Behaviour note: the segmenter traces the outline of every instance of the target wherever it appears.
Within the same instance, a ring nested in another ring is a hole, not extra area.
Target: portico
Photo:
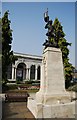
[[[19,59],[15,61],[15,64],[12,64],[9,71],[8,72],[8,80],[11,81],[22,80],[20,81],[34,80],[35,81],[36,80],[40,80],[41,76],[41,69],[42,57],[40,56],[26,54],[16,53],[13,54]],[[9,76],[10,73],[10,78]]]

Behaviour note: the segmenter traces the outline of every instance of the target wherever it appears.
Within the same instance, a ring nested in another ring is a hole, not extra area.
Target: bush
[[[22,79],[19,77],[17,77],[16,83],[18,84],[22,83]]]
[[[32,80],[28,81],[25,81],[25,84],[30,84],[34,83],[34,81],[30,81]]]
[[[77,84],[75,85],[74,85],[68,88],[69,91],[73,91],[77,92]]]
[[[8,85],[10,91],[11,88],[13,90],[18,88],[18,85],[14,84],[16,85],[13,84],[12,85]]]
[[[9,90],[8,86],[4,83],[2,85],[2,93],[3,93],[8,90]]]

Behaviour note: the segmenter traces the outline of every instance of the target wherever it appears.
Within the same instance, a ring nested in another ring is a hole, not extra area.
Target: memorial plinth
[[[73,118],[75,114],[75,103],[73,102],[71,102],[71,97],[69,93],[67,91],[66,93],[65,86],[64,71],[63,67],[62,54],[61,50],[59,48],[47,47],[43,52],[42,64],[41,69],[41,83],[39,92],[36,93],[36,99],[34,100],[33,101],[30,97],[28,100],[28,107],[31,111],[35,117],[36,118],[56,118],[54,117],[61,118],[71,118],[71,117]]]

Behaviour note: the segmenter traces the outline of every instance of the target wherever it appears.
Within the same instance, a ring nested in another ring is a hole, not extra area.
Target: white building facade
[[[9,66],[7,74],[8,80],[11,82],[15,82],[17,80],[24,82],[26,81],[33,80],[34,81],[42,79],[41,78],[41,68],[42,60],[42,56],[33,55],[25,54],[18,53],[14,53],[14,54],[17,58],[17,61],[16,59],[15,64],[13,64],[10,66]]]

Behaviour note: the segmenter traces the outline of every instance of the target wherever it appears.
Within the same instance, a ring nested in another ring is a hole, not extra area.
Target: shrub
[[[75,85],[74,85],[68,88],[69,91],[73,91],[77,92],[77,84]]]
[[[18,85],[14,84],[8,84],[10,85],[6,85],[8,89],[6,90],[13,90],[18,88]]]

